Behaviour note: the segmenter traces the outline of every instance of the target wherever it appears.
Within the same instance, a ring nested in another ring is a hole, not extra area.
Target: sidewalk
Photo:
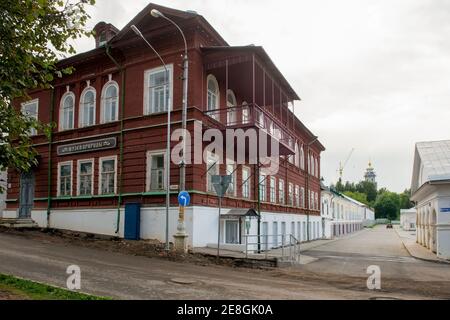
[[[302,254],[300,256],[300,264],[307,264],[315,261],[319,259],[303,254],[303,253],[312,249],[343,239],[354,236],[360,233],[365,231],[365,229],[353,233],[332,239],[325,239],[313,240],[309,242],[302,242],[300,245],[300,251]],[[283,248],[276,248],[259,254],[257,253],[248,253],[248,259],[259,260],[273,261],[278,259],[283,256]],[[233,251],[224,249],[220,249],[220,257],[237,259],[241,259],[245,258],[245,252]],[[197,247],[193,248],[193,252],[212,256],[217,254],[217,248],[205,247]],[[290,248],[285,246],[284,253],[289,252]]]
[[[450,261],[438,258],[437,255],[428,249],[420,245],[416,241],[416,231],[406,231],[402,229],[399,225],[394,225],[394,229],[401,240],[405,248],[412,257],[422,260],[438,263],[445,263],[450,264]]]

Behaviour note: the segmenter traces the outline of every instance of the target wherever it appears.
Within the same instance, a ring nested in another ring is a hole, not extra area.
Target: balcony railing
[[[288,148],[288,154],[292,154],[294,150],[295,139],[291,133],[286,129],[286,125],[283,125],[280,120],[256,104],[243,105],[206,111],[203,113],[211,119],[212,124],[224,128],[235,128],[256,127],[264,131]]]

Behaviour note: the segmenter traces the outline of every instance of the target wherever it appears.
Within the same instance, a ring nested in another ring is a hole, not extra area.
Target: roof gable
[[[421,142],[416,144],[415,150],[411,190],[413,194],[416,191],[424,184],[428,182],[444,180],[450,179],[450,140]]]

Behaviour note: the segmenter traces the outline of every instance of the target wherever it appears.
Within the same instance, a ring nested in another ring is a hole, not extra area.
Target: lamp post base
[[[174,248],[177,253],[187,253],[188,250],[187,243],[188,234],[184,233],[178,233],[173,236],[175,240],[174,241]]]

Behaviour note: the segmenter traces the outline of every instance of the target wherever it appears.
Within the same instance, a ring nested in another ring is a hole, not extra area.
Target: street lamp
[[[165,242],[166,240],[165,249],[167,252],[170,251],[169,238],[169,220],[170,198],[170,156],[171,146],[170,142],[171,132],[171,121],[170,98],[170,93],[168,97],[167,114],[167,135],[166,158],[166,205],[166,225]],[[140,37],[141,37],[144,41],[154,52],[162,63],[165,70],[165,85],[169,85],[168,69],[163,59],[155,49],[145,38],[139,29],[135,25],[131,25],[131,29]]]
[[[162,18],[166,20],[176,27],[181,34],[184,42],[183,71],[182,81],[183,81],[182,113],[182,148],[183,152],[182,159],[180,165],[180,180],[179,187],[180,191],[185,191],[185,161],[186,139],[186,122],[187,114],[188,92],[188,55],[187,42],[184,34],[180,27],[171,19],[167,17],[162,13],[156,9],[152,9],[150,12],[151,15],[156,18]],[[182,251],[186,251],[186,245],[185,240],[187,236],[185,231],[184,210],[184,206],[179,206],[179,216],[177,230],[177,234],[175,235],[176,249]]]

